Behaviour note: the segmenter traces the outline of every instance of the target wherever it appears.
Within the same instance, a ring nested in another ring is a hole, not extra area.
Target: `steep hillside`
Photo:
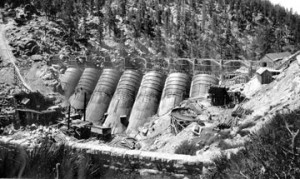
[[[233,0],[211,1],[203,0],[199,1],[193,0],[163,0],[140,1],[136,0],[83,1],[65,0],[36,0],[31,3],[50,20],[58,23],[60,28],[65,30],[63,41],[75,49],[81,51],[90,59],[98,59],[105,56],[115,60],[122,58],[132,58],[141,57],[154,59],[166,57],[188,57],[233,59],[246,59],[257,60],[267,53],[284,51],[288,50],[294,52],[300,45],[300,17],[278,6],[274,6],[269,1],[251,0]],[[19,1],[6,0],[6,2],[12,2],[17,6]],[[77,45],[82,43],[84,47]],[[49,31],[44,32],[51,35]]]
[[[3,0],[0,3],[4,25],[0,27],[0,32],[5,32],[17,65],[25,80],[34,91],[38,89],[42,94],[57,97],[55,103],[59,104],[63,100],[59,98],[60,87],[59,76],[65,71],[67,64],[105,66],[111,66],[123,70],[124,59],[130,59],[133,67],[140,70],[145,67],[143,58],[154,63],[149,68],[160,70],[165,66],[161,63],[163,58],[200,58],[258,60],[267,53],[285,51],[296,52],[300,47],[300,16],[274,5],[267,1],[256,0],[96,0]],[[213,106],[208,99],[200,98],[190,98],[184,101],[178,106],[162,116],[154,115],[138,132],[134,138],[123,135],[118,135],[108,143],[99,142],[92,139],[81,141],[82,146],[86,144],[119,147],[172,154],[176,153],[194,155],[204,162],[213,163],[215,158],[224,154],[229,156],[243,149],[252,138],[252,134],[262,134],[267,125],[272,122],[277,115],[296,114],[300,106],[299,100],[300,88],[300,64],[296,62],[295,55],[285,69],[269,84],[261,84],[255,77],[248,83],[234,87],[246,95],[246,99],[232,108],[217,106]],[[0,80],[1,95],[12,94],[19,89],[12,89],[15,82],[13,69],[9,64],[10,57],[3,50],[2,54],[0,75],[4,76]],[[288,125],[289,121],[285,121],[287,130],[292,133]],[[27,139],[24,135],[24,142],[33,136],[28,134]],[[294,156],[299,156],[296,150],[293,146]],[[263,172],[265,165],[256,171]],[[182,148],[190,145],[193,150]]]

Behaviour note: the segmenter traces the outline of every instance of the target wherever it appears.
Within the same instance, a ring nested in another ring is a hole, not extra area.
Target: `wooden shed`
[[[282,64],[283,60],[284,59],[290,56],[292,54],[289,52],[283,52],[279,53],[269,53],[265,55],[261,60],[260,58],[259,64],[260,64],[259,66],[263,67],[274,68],[274,69],[278,66]]]
[[[48,125],[56,123],[56,122],[61,115],[60,112],[54,110],[50,110],[38,111],[30,109],[16,109],[15,116],[15,122],[21,124],[19,125],[24,126],[33,124],[42,125]]]
[[[257,70],[256,73],[257,77],[261,84],[268,84],[270,83],[274,80],[274,76],[280,74],[281,71],[277,70],[270,69],[266,68],[261,68]]]

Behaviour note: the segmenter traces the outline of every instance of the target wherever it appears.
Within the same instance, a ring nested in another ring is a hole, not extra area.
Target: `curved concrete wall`
[[[191,86],[190,97],[196,97],[203,96],[207,94],[209,89],[211,85],[218,85],[219,80],[215,76],[206,74],[198,74],[193,77],[192,85]]]
[[[180,103],[183,100],[188,97],[189,94],[190,78],[187,74],[183,73],[171,73],[166,80],[164,89],[161,100],[159,105],[158,114],[160,116],[165,114]]]
[[[160,73],[155,71],[151,71],[151,72],[146,73],[143,78],[141,85],[131,112],[129,120],[129,124],[126,131],[127,134],[133,135],[138,133],[138,127],[143,126],[148,120],[148,118],[156,114],[161,96],[164,84],[164,79],[165,79],[164,75]]]
[[[104,69],[99,79],[95,89],[89,102],[86,111],[86,116],[87,120],[92,122],[95,124],[99,125],[101,121],[99,120],[103,118],[103,117],[108,108],[110,102],[115,91],[121,74],[117,70],[113,69]]]
[[[107,113],[108,115],[103,125],[105,127],[110,127],[112,128],[112,132],[113,134],[120,133],[124,132],[126,130],[126,126],[124,126],[121,122],[120,117],[124,116],[129,117],[137,92],[141,82],[142,74],[136,71],[132,70],[126,70],[121,77],[116,90],[110,103],[109,106]]]
[[[62,88],[64,91],[64,95],[66,98],[67,101],[73,93],[74,93],[76,85],[77,85],[79,81],[83,71],[79,68],[75,67],[70,67],[68,68],[67,68],[66,72],[62,75],[61,80],[61,84]]]
[[[86,100],[87,104],[95,87],[97,83],[98,79],[100,75],[100,71],[98,69],[94,68],[85,68],[81,77],[75,90],[75,93],[71,96],[70,101],[71,106],[75,108],[76,109],[83,109],[84,107],[84,97],[86,93]]]

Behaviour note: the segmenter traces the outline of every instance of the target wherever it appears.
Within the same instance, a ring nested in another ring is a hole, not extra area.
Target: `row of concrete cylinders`
[[[183,100],[188,97],[198,97],[207,93],[210,85],[218,85],[218,79],[213,76],[205,74],[199,74],[194,76],[192,80],[191,90],[189,95],[190,82],[190,78],[187,74],[181,73],[170,73],[166,80],[164,75],[155,71],[148,72],[143,76],[139,72],[131,70],[126,70],[122,75],[117,70],[111,69],[104,69],[101,75],[99,70],[92,68],[87,68],[83,71],[73,67],[67,69],[61,80],[62,87],[65,93],[66,100],[70,101],[71,106],[77,109],[84,109],[85,101],[89,102],[86,108],[86,119],[96,124],[100,124],[100,120],[107,112],[107,116],[103,126],[111,127],[113,133],[121,133],[125,131],[129,134],[133,134],[137,132],[138,128],[148,121],[148,118],[156,114],[161,115],[165,114],[171,109],[179,104]],[[129,115],[129,121],[126,120]]]

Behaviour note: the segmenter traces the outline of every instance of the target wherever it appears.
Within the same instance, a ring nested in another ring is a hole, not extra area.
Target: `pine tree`
[[[42,4],[42,9],[45,13],[48,20],[50,16],[51,16],[50,11],[50,10],[52,7],[52,0],[42,0],[41,6]]]
[[[126,15],[126,10],[127,0],[120,0],[120,6],[121,12],[120,12],[122,17],[125,17]]]
[[[202,30],[205,31],[206,16],[206,0],[203,0],[202,5]]]
[[[97,3],[97,11],[99,24],[98,27],[98,35],[99,35],[98,39],[100,44],[101,44],[104,37],[103,32],[104,28],[103,23],[103,15],[101,11],[101,9],[105,2],[105,0],[98,0]]]
[[[171,19],[170,15],[171,17],[171,11],[169,7],[168,6],[167,10],[164,11],[163,15],[164,23],[164,27],[166,34],[166,35],[168,38],[171,33],[170,30],[171,22],[170,17]]]
[[[86,20],[88,15],[86,9],[88,8],[86,0],[81,0],[80,6],[81,5],[79,8],[81,12],[81,14],[83,21],[83,28],[82,26],[83,30],[83,34],[85,37],[86,33]]]
[[[90,14],[94,15],[94,4],[95,6],[94,0],[90,0]]]

